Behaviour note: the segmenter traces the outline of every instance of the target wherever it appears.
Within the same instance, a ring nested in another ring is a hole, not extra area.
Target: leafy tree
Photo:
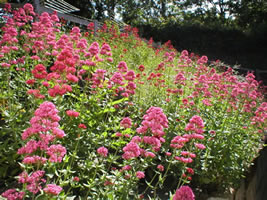
[[[234,13],[235,9],[235,5],[240,1],[238,0],[185,0],[183,1],[173,1],[177,4],[176,5],[182,7],[180,8],[187,11],[185,12],[184,13],[184,17],[186,21],[187,22],[193,19],[199,19],[201,22],[206,24],[213,23],[216,21],[222,24],[226,24],[232,21],[236,14],[237,13]]]
[[[241,0],[241,2],[234,8],[236,9],[235,11],[237,15],[236,18],[238,25],[244,28],[252,28],[256,27],[260,25],[267,25],[267,2],[264,0]]]
[[[246,29],[261,26],[267,24],[267,0],[142,0],[94,0],[64,0],[81,10],[79,12],[73,13],[91,19],[103,20],[107,18],[115,18],[115,16],[119,16],[124,22],[135,26],[149,24],[156,27],[167,23],[182,24],[204,24],[208,26],[219,24],[226,26],[236,24],[240,27]],[[27,2],[27,0],[6,0],[9,2],[16,3]]]
[[[75,1],[69,0],[64,0],[67,2],[76,7],[80,9],[81,10],[75,13],[76,14],[87,18],[91,18],[96,15],[96,12],[94,7],[95,7],[93,2],[92,1],[84,0],[79,0]]]

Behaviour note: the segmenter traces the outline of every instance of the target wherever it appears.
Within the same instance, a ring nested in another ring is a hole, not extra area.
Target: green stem
[[[156,173],[151,180],[149,184],[144,191],[143,190],[144,195],[148,189],[149,188],[151,187],[149,185],[151,185],[151,184],[154,180],[157,175]]]
[[[181,185],[181,183],[183,179],[182,180],[182,176],[184,172],[182,170],[182,173],[179,179],[178,185],[177,186],[177,190]],[[183,168],[185,168],[186,164],[185,163]],[[183,180],[183,182],[184,182],[184,181]],[[182,183],[182,185],[183,185],[183,184]]]
[[[92,180],[94,181],[97,173],[97,169],[96,167]],[[90,191],[88,187],[88,190],[86,194],[86,198],[87,198]],[[91,187],[91,182],[90,185]]]
[[[166,176],[170,168],[171,164],[171,163],[170,161],[165,172],[162,178],[162,185],[164,183]],[[161,181],[158,181],[155,186],[154,189],[155,187],[154,196],[155,199],[156,195],[155,197],[156,194],[156,189],[160,182]],[[155,174],[149,184],[150,186],[156,177],[157,175],[157,174]],[[144,195],[145,193],[148,189],[149,188],[151,187],[149,186],[147,186],[143,193]]]
[[[223,134],[225,127],[224,129],[225,125],[225,124],[228,118],[226,117],[225,116],[221,127],[221,131]],[[224,109],[223,114],[227,113],[227,109],[229,104],[229,101],[227,101],[227,102]]]

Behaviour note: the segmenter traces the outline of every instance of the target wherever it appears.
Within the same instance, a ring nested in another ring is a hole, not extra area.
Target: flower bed
[[[98,32],[97,38],[93,34],[93,24],[89,24],[86,32],[77,27],[69,29],[61,25],[55,13],[51,14],[44,13],[37,18],[31,5],[26,3],[23,9],[13,10],[13,17],[8,19],[2,30],[0,58],[1,62],[0,74],[1,90],[0,106],[1,110],[1,165],[1,186],[9,190],[3,192],[1,196],[11,199],[74,199],[79,197],[83,199],[138,199],[147,198],[149,191],[153,191],[153,198],[157,198],[159,191],[168,191],[172,199],[179,199],[183,195],[194,196],[189,186],[203,188],[209,185],[217,190],[224,190],[230,187],[237,187],[240,179],[261,147],[261,139],[266,123],[266,113],[267,105],[253,74],[249,73],[246,77],[236,76],[231,67],[221,71],[219,61],[207,66],[208,57],[204,56],[200,57],[187,51],[177,52],[169,42],[158,49],[152,48],[152,40],[146,43],[139,38],[137,28],[126,27],[124,33],[120,33],[117,27],[111,26],[107,22]],[[19,181],[16,189],[10,188],[14,180]]]

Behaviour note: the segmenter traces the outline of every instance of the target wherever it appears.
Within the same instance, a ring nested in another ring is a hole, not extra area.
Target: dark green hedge
[[[169,40],[171,40],[174,47],[179,51],[186,49],[189,51],[202,55],[206,55],[213,60],[219,59],[224,62],[231,65],[240,64],[242,67],[254,69],[267,70],[267,25],[258,26],[251,31],[246,33],[243,31],[234,27],[210,27],[196,24],[190,25],[169,24],[162,26],[154,27],[150,25],[143,25],[139,26],[141,36],[148,39],[152,36],[155,42],[159,41],[163,43]]]

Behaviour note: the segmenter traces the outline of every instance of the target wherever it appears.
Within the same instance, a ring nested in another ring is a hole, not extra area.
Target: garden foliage
[[[81,31],[79,27],[74,27],[69,31],[65,31],[56,14],[43,13],[38,17],[30,4],[25,4],[24,8],[12,11],[13,15],[2,28],[0,45],[0,106],[1,112],[0,131],[0,170],[1,188],[6,188],[1,195],[8,199],[136,199],[147,197],[153,190],[153,198],[158,198],[158,190],[169,191],[174,194],[175,189],[180,188],[172,198],[177,199],[184,194],[195,198],[190,188],[184,184],[190,185],[194,188],[210,184],[219,189],[238,186],[239,181],[261,148],[262,133],[266,127],[266,103],[253,74],[249,73],[246,77],[238,77],[231,68],[221,69],[218,62],[207,66],[208,57],[204,56],[200,57],[187,51],[177,52],[169,42],[157,49],[153,48],[152,40],[146,42],[139,38],[137,29],[126,26],[123,33],[118,28],[107,23],[97,32],[97,36],[93,36],[94,24],[89,24],[86,31]]]

